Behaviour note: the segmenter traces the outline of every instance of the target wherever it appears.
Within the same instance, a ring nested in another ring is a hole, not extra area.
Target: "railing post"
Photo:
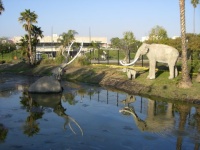
[[[109,50],[107,50],[108,55],[107,56],[107,64],[109,64]]]
[[[143,66],[143,54],[142,56],[142,68]]]
[[[99,48],[98,50],[98,65],[99,63]]]
[[[91,52],[91,48],[90,51],[90,64],[92,61]]]
[[[119,50],[117,50],[118,54],[118,66],[119,64]]]

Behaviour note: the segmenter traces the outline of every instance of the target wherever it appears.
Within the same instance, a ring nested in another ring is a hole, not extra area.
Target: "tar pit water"
[[[134,149],[149,150],[160,149],[165,150],[182,149],[186,150],[195,149],[199,149],[200,139],[200,106],[181,103],[174,103],[170,101],[155,100],[135,95],[131,95],[119,91],[98,86],[93,86],[84,84],[80,84],[62,81],[62,85],[65,90],[59,94],[31,94],[27,92],[27,87],[36,80],[36,78],[24,76],[12,75],[2,75],[0,81],[0,149],[5,150],[77,150],[108,150],[136,150]]]

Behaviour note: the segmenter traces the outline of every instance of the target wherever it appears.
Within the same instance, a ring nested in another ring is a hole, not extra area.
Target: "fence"
[[[120,65],[120,60],[123,60],[125,56],[120,50],[102,50],[98,49],[97,51],[96,49],[96,52],[92,50],[89,51],[87,55],[89,57],[92,64],[96,63],[97,64],[111,64]],[[128,63],[129,63],[134,59],[135,53],[129,51],[128,56]],[[138,61],[138,63],[140,63],[143,68],[144,64],[144,59],[142,55],[141,60]]]

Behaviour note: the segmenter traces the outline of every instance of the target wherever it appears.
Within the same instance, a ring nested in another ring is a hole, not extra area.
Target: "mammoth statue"
[[[179,54],[178,50],[170,46],[162,44],[149,44],[143,43],[139,49],[138,49],[134,59],[133,62],[129,63],[128,64],[122,61],[120,61],[120,63],[121,65],[126,66],[132,65],[137,61],[140,56],[146,54],[149,60],[149,74],[147,77],[147,79],[155,79],[155,72],[156,62],[168,63],[169,69],[170,74],[169,79],[172,79],[178,75],[177,69],[175,65],[179,56]]]

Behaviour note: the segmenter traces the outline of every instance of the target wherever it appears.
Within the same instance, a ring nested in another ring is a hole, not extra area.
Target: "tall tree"
[[[191,77],[190,79],[188,68],[187,61],[187,57],[186,40],[186,33],[185,16],[185,0],[179,0],[180,14],[180,21],[181,31],[181,35],[182,51],[182,77],[180,82],[179,83],[179,87],[182,88],[188,88],[192,86]]]
[[[28,11],[26,8],[25,11],[20,14],[21,16],[18,18],[19,22],[24,23],[23,26],[28,33],[28,45],[30,60],[30,64],[33,65],[34,63],[34,58],[32,54],[32,50],[31,37],[31,32],[33,27],[33,23],[37,23],[37,16],[38,18],[37,14],[35,14],[34,10],[32,13],[29,8]]]
[[[33,25],[32,32],[31,31],[32,38],[33,52],[33,56],[36,56],[36,47],[39,42],[41,41],[38,39],[43,37],[43,33],[42,35],[43,31],[42,32],[41,27],[36,27],[38,26]],[[36,61],[36,57],[34,57],[34,61]]]
[[[29,60],[30,56],[29,58],[28,45],[28,35],[27,34],[22,37],[21,38],[19,43],[16,44],[20,47],[22,55],[28,58]]]
[[[191,4],[192,4],[194,8],[193,21],[193,32],[195,35],[195,9],[197,6],[198,3],[199,5],[199,0],[191,0]]]
[[[76,38],[74,37],[76,33],[77,34],[79,33],[74,30],[68,30],[67,34],[66,32],[63,32],[58,39],[58,42],[60,42],[62,46],[62,50],[61,48],[62,52],[62,55],[66,58],[70,57],[69,56],[69,50],[67,56],[64,55],[64,54],[66,47],[70,45],[70,43]]]
[[[130,52],[131,48],[131,47],[135,42],[136,40],[134,36],[133,32],[129,31],[125,32],[124,31],[124,36],[122,41],[122,45],[125,44],[124,48],[123,49],[125,56],[124,61],[127,62],[129,58],[128,59],[129,55]]]
[[[64,49],[68,46],[70,45],[70,44],[75,38],[75,36],[74,38],[75,34],[79,34],[74,30],[68,30],[67,34],[66,32],[64,32],[62,33],[59,38],[58,41],[61,42],[61,46],[62,45]]]
[[[2,0],[0,0],[0,16],[4,10],[5,10],[3,6]]]
[[[153,41],[158,40],[167,39],[168,38],[167,31],[162,27],[157,25],[156,27],[155,25],[155,27],[151,29],[149,36],[149,40]]]
[[[110,41],[111,43],[111,47],[114,48],[120,48],[120,39],[118,37],[114,37],[116,38],[112,38]]]
[[[79,33],[74,30],[68,30],[67,34],[70,42],[74,40],[75,39],[75,35]]]

